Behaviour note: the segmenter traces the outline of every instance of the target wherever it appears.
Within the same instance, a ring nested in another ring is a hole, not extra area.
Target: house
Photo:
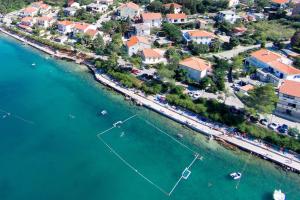
[[[53,17],[47,16],[41,16],[43,17],[38,17],[37,22],[38,20],[38,25],[44,28],[48,28],[52,26],[55,22],[55,19]]]
[[[79,9],[76,7],[66,7],[68,8],[64,8],[63,11],[66,16],[74,16]]]
[[[62,44],[66,42],[68,39],[68,37],[64,35],[57,37],[54,39],[54,41]]]
[[[202,19],[198,19],[197,21],[196,19],[196,27],[200,29],[206,29],[208,24],[208,22],[207,21]]]
[[[35,25],[37,21],[36,18],[32,17],[25,17],[21,19],[20,25],[31,27],[33,27],[33,25]]]
[[[96,30],[96,27],[93,25],[86,23],[79,22],[75,22],[74,24],[73,31],[73,35],[80,34],[82,34],[86,33],[89,29]]]
[[[37,15],[39,10],[37,8],[33,7],[28,7],[24,8],[24,9],[20,11],[19,15],[22,17],[32,17]]]
[[[166,59],[164,57],[164,51],[159,49],[157,49],[145,48],[147,49],[143,49],[141,53],[142,59],[144,64],[154,64],[166,62]]]
[[[188,43],[189,42],[194,42],[198,44],[205,44],[209,45],[216,37],[212,32],[210,32],[203,30],[184,30],[182,31],[184,40]]]
[[[146,23],[138,23],[140,24],[136,24],[132,25],[134,26],[134,34],[138,36],[150,36],[150,24]]]
[[[229,8],[237,6],[239,4],[239,0],[228,0],[228,6]]]
[[[89,29],[84,33],[89,36],[90,36],[93,41],[98,35],[99,34],[100,34],[98,30],[94,29]]]
[[[114,0],[96,0],[96,3],[99,4],[103,4],[108,5],[108,6],[113,4],[114,2]]]
[[[75,22],[64,20],[66,21],[59,21],[57,24],[58,32],[64,35],[67,34],[71,33],[73,31],[74,23]]]
[[[138,16],[140,13],[140,6],[132,2],[128,2],[128,3],[123,4],[119,7],[117,11],[117,15],[121,17],[122,18],[127,18],[134,19],[134,17]]]
[[[290,3],[290,0],[271,0],[271,7],[274,9],[283,9],[287,8],[289,3]]]
[[[141,16],[143,23],[147,23],[150,24],[151,28],[153,27],[160,28],[162,23],[162,17],[161,13],[142,13]]]
[[[41,14],[43,14],[47,13],[51,10],[51,6],[47,4],[46,4],[42,1],[37,1],[39,2],[34,2],[30,5],[33,7],[38,9]]]
[[[97,13],[103,13],[108,10],[108,5],[104,4],[90,3],[92,4],[87,5],[86,10],[90,12]]]
[[[187,73],[188,77],[195,81],[199,81],[206,76],[211,69],[211,65],[210,62],[207,61],[196,57],[191,57],[183,60],[179,63],[181,69],[183,69],[187,71]]]
[[[182,5],[175,3],[167,3],[169,4],[164,4],[163,6],[166,11],[177,14],[182,12]]]
[[[234,27],[232,31],[233,35],[238,36],[244,35],[246,33],[247,29],[246,27]]]
[[[300,80],[300,70],[295,68],[296,67],[291,66],[292,62],[293,61],[289,59],[280,54],[270,51],[266,49],[260,49],[260,50],[253,52],[250,57],[246,58],[245,63],[246,66],[252,66],[257,68],[256,73],[256,74],[261,81],[273,83],[277,87],[282,81],[287,79]]]
[[[151,48],[151,44],[149,40],[145,37],[139,36],[133,36],[126,42],[127,52],[128,50],[128,55],[131,56],[134,54],[136,54],[140,51],[147,48]]]
[[[67,5],[69,7],[74,7],[78,9],[80,9],[80,5],[77,1],[76,3],[75,0],[68,0]]]
[[[254,86],[250,84],[246,84],[248,85],[245,85],[239,88],[239,92],[240,92],[245,95],[248,95],[248,92],[254,89]]]
[[[228,22],[232,24],[233,24],[239,19],[241,18],[233,11],[231,10],[225,10],[227,11],[222,11],[218,12],[217,17],[216,16],[217,21],[222,22]]]
[[[280,85],[279,90],[279,100],[277,104],[276,110],[276,114],[278,114],[291,120],[295,121],[300,122],[300,82],[288,80],[286,80]]]
[[[187,22],[187,15],[184,13],[180,13],[176,14],[167,14],[166,17],[166,21],[170,23],[177,24],[182,24]]]

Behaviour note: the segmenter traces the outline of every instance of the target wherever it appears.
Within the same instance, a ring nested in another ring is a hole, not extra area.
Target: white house
[[[25,17],[21,19],[21,21],[20,25],[31,27],[36,24],[37,21],[36,18],[32,17]]]
[[[179,64],[181,69],[183,69],[187,71],[187,73],[188,77],[192,79],[192,80],[199,81],[207,75],[208,71],[212,70],[211,69],[211,65],[210,62],[207,61],[196,57],[192,57],[182,60]]]
[[[37,1],[39,2],[34,2],[30,5],[33,7],[38,9],[41,14],[43,14],[47,13],[51,10],[51,6],[47,4],[46,4],[42,1]]]
[[[136,54],[140,51],[147,48],[151,48],[151,44],[149,40],[145,37],[139,36],[133,36],[126,42],[127,52],[128,50],[128,55],[131,56],[134,54]]]
[[[164,57],[164,51],[159,49],[155,49],[147,48],[145,49],[143,49],[141,55],[142,55],[142,59],[144,64],[154,64],[166,62],[166,59]]]
[[[165,4],[163,5],[164,9],[170,12],[172,8],[173,10],[174,8],[174,13],[177,14],[182,12],[182,5],[175,3],[167,3],[169,4]]]
[[[128,18],[128,16],[131,20],[132,19],[140,14],[140,6],[132,2],[128,2],[128,3],[123,4],[118,8],[117,13],[121,18]]]
[[[66,21],[58,21],[57,25],[58,31],[59,33],[64,34],[64,35],[72,32],[73,31],[74,23],[75,22],[64,20]]]
[[[266,49],[260,49],[260,50],[253,52],[250,57],[246,58],[245,63],[246,66],[253,66],[257,68],[257,75],[261,81],[269,82],[275,84],[273,85],[277,86],[282,82],[280,81],[288,79],[291,80],[296,80],[300,81],[300,70],[295,68],[296,67],[291,66],[292,62],[293,61],[285,57],[284,56],[268,50]]]
[[[187,15],[184,13],[180,13],[176,14],[167,14],[166,17],[166,21],[170,23],[177,24],[182,24],[187,22]]]
[[[114,0],[96,0],[97,5],[98,4],[102,4],[111,5],[114,3]]]
[[[151,26],[150,28],[150,24],[146,23],[138,23],[140,24],[135,24],[133,25],[135,30],[135,34],[138,36],[150,36],[150,32],[151,34],[150,30]]]
[[[160,28],[162,23],[162,17],[161,13],[142,13],[141,16],[143,23],[146,23],[150,24],[151,27],[155,27]]]
[[[38,9],[34,7],[28,7],[24,8],[24,9],[20,11],[19,15],[22,17],[32,17],[37,15],[38,13]]]
[[[86,10],[94,13],[103,13],[108,10],[108,5],[104,4],[90,3],[92,4],[87,5]]]
[[[210,32],[203,30],[184,30],[182,31],[184,40],[188,43],[189,42],[194,42],[198,44],[205,44],[209,45],[216,37],[212,32]]]
[[[74,16],[79,9],[76,7],[68,7],[63,9],[65,15],[68,16]]]
[[[285,80],[279,88],[279,101],[277,104],[276,113],[282,115],[280,116],[286,117],[294,121],[300,122],[300,82],[295,81]]]
[[[43,17],[38,17],[37,22],[38,20],[38,25],[44,28],[46,28],[50,27],[55,23],[55,19],[53,17],[47,16],[41,16]]]
[[[240,19],[240,15],[239,17],[235,12],[231,10],[226,10],[228,11],[220,11],[217,15],[217,20],[221,22],[224,22],[225,21],[230,23],[233,24],[239,19]]]
[[[98,30],[94,29],[89,29],[84,33],[89,36],[90,36],[93,41],[100,33]]]
[[[76,22],[74,24],[73,30],[73,34],[79,34],[77,33],[83,34],[87,32],[87,30],[92,29],[92,30],[96,30],[97,29],[94,25],[86,23]]]

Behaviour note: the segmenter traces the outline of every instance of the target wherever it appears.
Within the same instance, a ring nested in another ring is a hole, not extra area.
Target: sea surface
[[[190,130],[149,110],[133,105],[122,97],[97,83],[85,67],[54,59],[42,53],[5,36],[1,35],[0,40],[0,200],[128,200],[164,200],[168,199],[181,200],[253,200],[258,199],[271,200],[274,189],[280,189],[286,193],[288,200],[300,200],[300,175],[284,172],[272,164],[244,152],[227,150],[214,141],[208,141],[206,137]],[[163,193],[170,191],[184,170],[194,158],[194,152],[198,152],[204,158],[195,162],[191,167],[191,174],[187,180],[181,180],[170,197]],[[229,173],[240,170],[244,175],[238,182],[229,178]],[[136,116],[101,135],[101,141],[96,135],[112,127],[114,122],[123,121],[132,116]],[[178,142],[170,138],[178,134],[184,135]],[[103,110],[107,110],[107,115],[98,114]],[[141,175],[148,179],[147,182]]]

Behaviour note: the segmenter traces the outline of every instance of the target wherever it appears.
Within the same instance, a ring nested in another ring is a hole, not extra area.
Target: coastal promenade
[[[196,131],[200,132],[209,136],[211,135],[215,137],[225,141],[238,147],[246,151],[252,152],[264,158],[281,165],[292,169],[295,171],[300,172],[300,160],[292,154],[279,152],[264,145],[264,144],[248,140],[244,138],[227,134],[226,129],[212,127],[206,124],[195,117],[189,116],[186,114],[170,108],[155,101],[153,97],[143,95],[143,93],[134,91],[120,86],[119,84],[113,81],[105,75],[97,73],[96,69],[93,66],[86,64],[94,73],[96,79],[103,84],[108,86],[112,88],[122,94],[128,96],[135,101],[150,109],[155,111],[175,121],[185,125]],[[53,56],[60,58],[66,58],[67,55],[64,55],[54,51],[48,47],[43,46],[29,41],[24,38],[20,37],[5,30],[0,27],[0,31],[8,35],[33,47]],[[76,62],[77,62],[77,57],[69,57],[67,58]]]
[[[122,94],[131,97],[135,101],[143,105],[143,106],[153,110],[171,119],[187,126],[192,129],[207,135],[211,135],[215,137],[225,141],[238,147],[246,151],[252,152],[264,158],[281,165],[292,169],[300,173],[300,159],[291,154],[287,153],[282,153],[274,150],[268,147],[261,143],[250,141],[244,138],[236,136],[226,134],[225,130],[220,128],[219,130],[204,124],[200,120],[190,117],[184,115],[166,107],[154,101],[152,96],[147,97],[140,93],[122,87],[118,84],[109,79],[110,78],[105,75],[97,73],[95,69],[91,69],[95,72],[95,77],[99,82],[112,88]]]

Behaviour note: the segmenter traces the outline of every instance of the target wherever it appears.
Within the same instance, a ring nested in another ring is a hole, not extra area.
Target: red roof
[[[285,4],[289,3],[290,0],[272,0],[273,3],[281,4]]]
[[[32,7],[28,7],[26,8],[25,8],[23,12],[30,13],[37,12],[37,8]]]
[[[128,3],[121,5],[120,8],[127,8],[125,7],[130,8],[135,10],[139,10],[140,8],[140,6],[132,2],[128,2]]]
[[[300,74],[300,70],[293,67],[289,65],[287,65],[279,61],[272,61],[274,62],[270,62],[269,65],[275,69],[286,74],[291,75]]]
[[[162,19],[162,17],[161,13],[142,13],[142,19],[145,20],[151,20]]]
[[[130,47],[135,45],[139,43],[141,43],[150,44],[150,43],[147,38],[140,36],[133,36],[127,41],[126,45],[127,43],[127,47]]]
[[[49,21],[53,20],[53,18],[49,16],[42,16],[37,19],[40,21]]]
[[[149,49],[143,49],[142,54],[143,52],[144,57],[149,58],[159,58],[163,57],[162,54],[160,54],[157,50],[148,48]]]
[[[192,30],[188,31],[188,32],[191,37],[214,37],[214,34],[211,32],[210,32],[203,30]]]
[[[168,14],[166,15],[167,19],[186,19],[187,17],[188,16],[184,13],[181,13],[177,14]]]
[[[92,37],[94,37],[98,34],[98,30],[92,29],[88,29],[86,32],[86,34]]]
[[[23,22],[31,22],[33,19],[33,17],[25,17],[20,20]]]
[[[251,56],[262,62],[266,63],[277,60],[281,58],[281,55],[275,53],[266,49],[261,49],[259,50],[252,53],[251,52]]]
[[[59,21],[58,24],[60,25],[67,26],[72,25],[75,23],[71,21],[63,20],[65,21]]]
[[[186,67],[191,68],[196,70],[201,71],[207,70],[211,68],[211,66],[209,62],[205,60],[195,57],[189,57],[191,58],[187,58],[181,61],[179,64]]]
[[[181,8],[182,6],[182,5],[175,3],[167,3],[169,4],[164,4],[163,6],[168,9],[170,9],[173,4],[174,8]]]
[[[300,98],[300,82],[293,81],[289,80],[285,80],[281,86],[279,88],[279,92],[284,94]]]
[[[74,27],[75,29],[84,31],[85,30],[90,26],[90,24],[77,22],[78,23],[75,23]]]

